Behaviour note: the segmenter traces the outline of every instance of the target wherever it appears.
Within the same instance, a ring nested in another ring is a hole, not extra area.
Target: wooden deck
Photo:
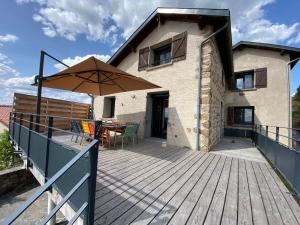
[[[211,152],[206,154],[174,147],[162,147],[160,143],[146,141],[138,145],[122,150],[108,150],[100,151],[99,158],[99,165],[96,196],[95,223],[100,225],[109,224],[134,224],[138,225],[145,224],[175,224],[179,225],[190,224],[198,225],[203,224],[211,225],[220,224],[257,224],[261,225],[268,224],[289,224],[294,225],[300,223],[300,208],[287,189],[272,169],[265,161],[249,160],[242,157],[243,153],[231,155],[219,148],[217,152]],[[232,143],[232,148],[236,147],[236,143]],[[227,148],[231,147],[227,141]],[[241,151],[240,147],[235,150]],[[257,150],[256,154],[260,154]]]

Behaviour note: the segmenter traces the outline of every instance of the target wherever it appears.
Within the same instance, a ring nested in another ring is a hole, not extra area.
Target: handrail
[[[63,175],[67,172],[67,170],[71,168],[75,163],[87,153],[90,151],[93,146],[97,144],[98,140],[93,140],[90,145],[85,148],[85,150],[81,151],[70,161],[60,170],[42,186],[21,206],[13,213],[7,217],[5,221],[4,219],[4,224],[10,224],[14,222],[29,206],[33,204],[33,202],[37,200],[44,192],[48,191],[51,186]]]
[[[63,194],[64,197],[60,201],[48,214],[43,220],[41,224],[46,224],[57,212],[62,207],[70,200],[71,206],[74,210],[75,214],[68,224],[73,224],[82,214],[84,210],[88,210],[86,212],[87,217],[84,217],[89,225],[93,224],[95,201],[95,196],[98,154],[98,148],[101,125],[101,121],[95,121],[95,127],[94,140],[78,152],[76,151],[71,154],[64,151],[75,150],[77,149],[70,146],[57,142],[56,139],[52,139],[52,134],[53,130],[61,130],[53,127],[53,117],[47,115],[48,118],[45,132],[43,136],[40,133],[33,130],[33,114],[26,114],[13,112],[10,116],[10,122],[9,127],[10,137],[13,143],[17,145],[17,149],[23,151],[27,157],[27,161],[33,163],[44,175],[46,182],[21,206],[13,213],[8,216],[2,224],[8,225],[12,223],[46,191],[50,191],[55,187],[59,193]],[[53,158],[57,154],[52,144],[54,144],[58,145],[61,153],[67,154],[69,157],[63,159],[62,163],[48,165],[50,150]],[[63,182],[67,179],[66,173],[73,173],[76,171],[81,171],[79,165],[86,165],[80,174],[79,181],[77,179],[71,179],[68,188],[60,183]],[[42,145],[46,149],[41,149],[40,145],[34,142],[32,142],[30,137],[37,138],[47,144]],[[24,115],[30,115],[29,127],[24,125]],[[83,202],[72,198],[70,198],[76,193],[76,195],[83,196]],[[85,196],[80,192],[75,192],[81,187],[88,192]],[[32,158],[31,154],[40,154],[37,152],[45,152],[39,156],[43,158]],[[50,175],[47,168],[53,168]],[[72,132],[66,132],[69,134],[75,134],[79,136],[79,134]],[[32,149],[29,148],[31,141],[33,145]],[[41,135],[39,137],[31,135],[35,134]],[[88,153],[88,160],[84,159]],[[24,148],[24,142],[28,141]],[[36,165],[37,161],[40,163]],[[86,186],[82,187],[84,183]],[[37,124],[38,126],[43,124]]]
[[[280,126],[267,125],[259,124],[255,124],[253,127],[253,131],[254,131],[263,135],[267,137],[272,139],[269,135],[269,134],[273,134],[275,136],[274,139],[277,142],[288,147],[289,148],[293,150],[300,151],[300,129],[296,128],[291,128]],[[293,132],[291,136],[285,135],[279,132],[283,129],[286,129],[286,131],[293,130],[291,131],[295,131],[295,133],[296,137],[293,136]],[[287,140],[288,144],[284,143],[285,142],[280,141],[280,137],[283,138],[285,139],[283,140]],[[269,128],[273,128],[273,131],[269,130]],[[275,128],[275,132],[274,130]]]

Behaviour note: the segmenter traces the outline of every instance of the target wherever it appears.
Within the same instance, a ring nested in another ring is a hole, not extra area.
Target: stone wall
[[[223,123],[224,117],[224,106],[223,107],[220,105],[224,105],[225,79],[219,51],[214,39],[203,45],[202,54],[202,84],[201,88],[202,92],[201,105],[201,150],[205,151],[209,151],[214,145],[218,143],[223,135],[224,121]]]
[[[13,168],[6,170],[0,172],[0,196],[13,191],[22,189],[23,187],[28,185],[29,184],[37,183],[31,172],[21,167],[15,167],[17,168]]]

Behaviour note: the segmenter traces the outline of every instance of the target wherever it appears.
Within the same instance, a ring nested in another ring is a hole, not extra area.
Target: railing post
[[[30,159],[29,161],[30,157],[30,152],[31,138],[31,134],[33,126],[33,116],[34,115],[30,114],[29,123],[29,130],[28,139],[28,143],[27,150],[28,148],[27,155],[27,170],[29,165],[30,163]]]
[[[259,125],[259,133],[262,134],[262,125]]]
[[[296,143],[295,150],[300,152],[300,129],[296,129],[296,138],[295,136],[296,140]]]
[[[45,182],[47,181],[48,177],[48,168],[49,156],[49,152],[50,140],[52,137],[53,120],[53,117],[49,116],[48,119],[48,124],[47,141],[46,155],[45,160]]]
[[[266,126],[266,137],[268,137],[268,126]]]
[[[9,125],[8,129],[9,133],[9,136],[11,136],[11,124],[12,116],[12,112],[10,112],[9,115]]]
[[[13,136],[13,141],[15,144],[15,126],[16,118],[16,114],[14,111],[13,116],[13,133],[12,138]]]
[[[276,127],[276,138],[275,140],[278,144],[279,142],[279,127]]]
[[[20,144],[21,132],[21,127],[23,123],[23,113],[21,113],[19,119],[19,130],[18,141],[17,145],[18,143],[18,152],[20,150],[20,146],[19,148]]]
[[[95,121],[94,132],[94,139],[98,140],[97,144],[94,145],[92,150],[89,152],[90,164],[90,169],[89,188],[89,196],[88,217],[87,219],[88,225],[93,225],[94,223],[95,200],[96,184],[97,173],[98,165],[97,166],[98,161],[98,151],[100,135],[101,129],[102,121]]]

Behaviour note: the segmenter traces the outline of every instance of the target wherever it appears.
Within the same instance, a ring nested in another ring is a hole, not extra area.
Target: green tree
[[[300,128],[300,85],[297,89],[296,94],[293,96],[292,101],[292,114],[293,128]]]
[[[12,167],[13,166],[17,164],[20,164],[20,158],[15,156],[14,150],[10,142],[9,141],[9,135],[7,131],[6,131],[0,134],[0,170],[1,170]]]

